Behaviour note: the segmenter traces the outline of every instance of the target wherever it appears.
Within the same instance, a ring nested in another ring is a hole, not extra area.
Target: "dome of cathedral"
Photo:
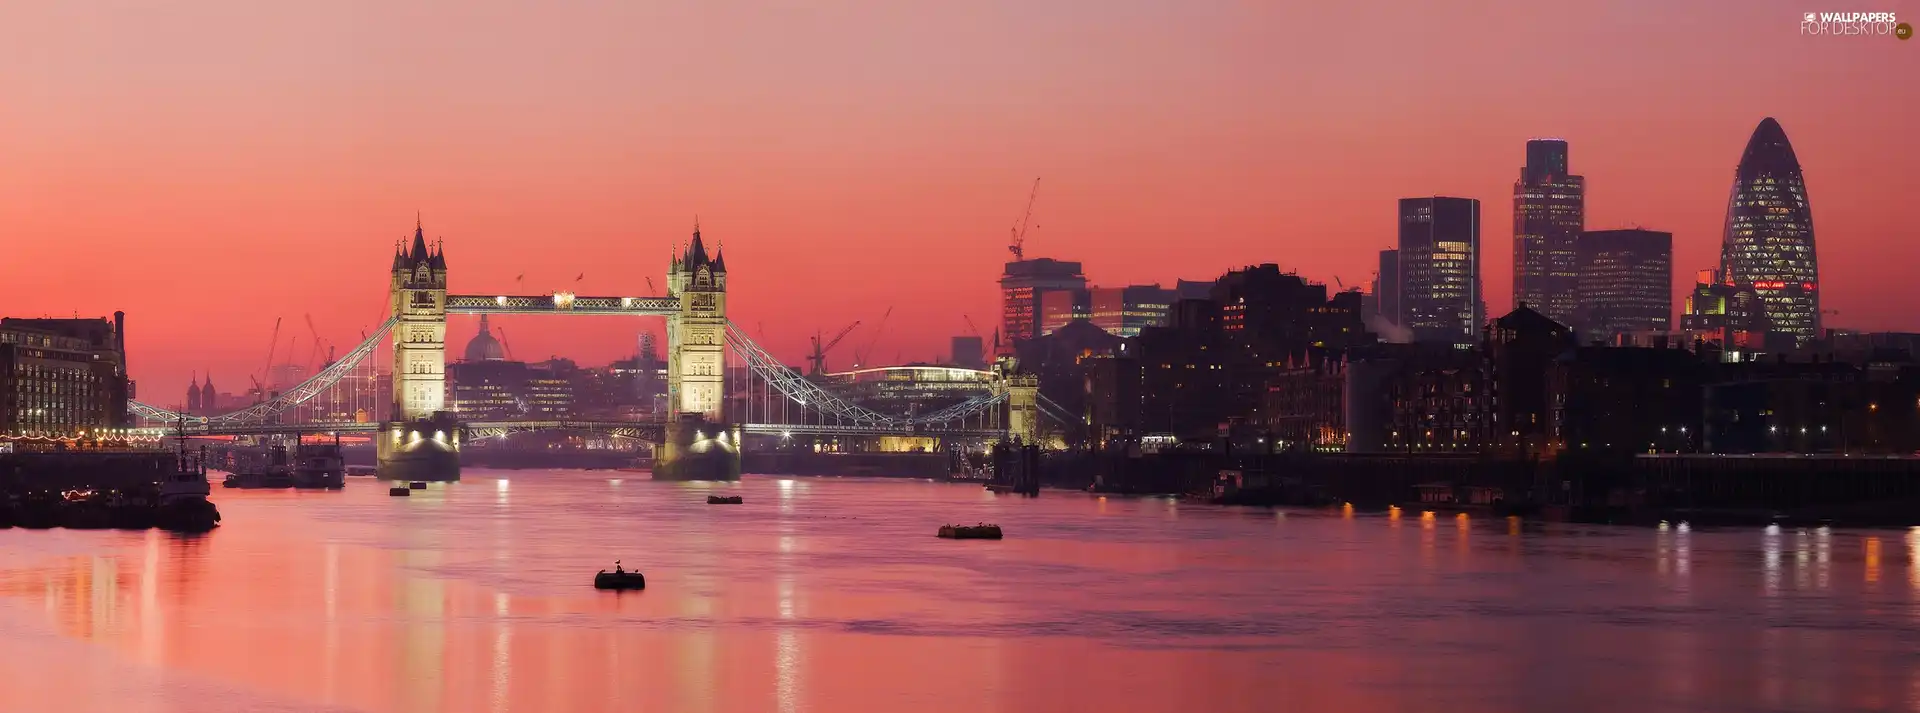
[[[479,332],[467,343],[464,353],[464,359],[471,362],[486,361],[500,361],[505,359],[503,347],[497,339],[490,334],[487,315],[482,315]]]

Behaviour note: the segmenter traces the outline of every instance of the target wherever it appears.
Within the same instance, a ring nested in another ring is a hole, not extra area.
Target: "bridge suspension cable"
[[[764,380],[766,385],[803,409],[814,409],[823,419],[831,419],[835,425],[847,425],[880,429],[911,430],[914,426],[943,425],[982,415],[1006,401],[1005,392],[996,389],[951,406],[923,414],[901,416],[884,414],[848,401],[834,394],[787,366],[754,342],[743,328],[729,321],[726,338],[729,348],[749,369],[750,373]]]
[[[241,410],[214,416],[198,416],[185,414],[136,401],[129,403],[130,411],[136,416],[165,426],[183,422],[210,427],[223,426],[256,425],[267,423],[271,418],[308,401],[336,384],[382,345],[397,319],[389,318],[371,333],[364,341],[337,361],[301,383],[271,398]]]

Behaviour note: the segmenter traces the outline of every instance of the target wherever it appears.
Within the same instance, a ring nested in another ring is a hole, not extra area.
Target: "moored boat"
[[[710,495],[707,499],[707,504],[743,504],[743,498],[740,496],[720,496]]]
[[[403,486],[394,486],[389,489],[389,496],[406,497],[410,496],[410,488]]]
[[[637,590],[645,588],[645,577],[638,571],[622,571],[608,572],[603,570],[597,573],[594,580],[595,589],[612,590]]]
[[[999,525],[980,524],[973,526],[966,526],[946,525],[941,527],[937,537],[949,539],[991,539],[996,540],[1004,538],[1002,530]]]
[[[303,444],[299,447],[292,473],[293,487],[305,489],[338,489],[344,487],[344,479],[346,470],[343,452],[336,435],[334,444]]]
[[[411,481],[408,486],[410,489],[417,490],[423,490],[427,488],[427,483],[424,481]]]

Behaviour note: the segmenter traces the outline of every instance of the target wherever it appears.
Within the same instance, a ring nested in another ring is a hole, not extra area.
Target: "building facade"
[[[1144,328],[1166,325],[1173,302],[1177,299],[1177,291],[1162,288],[1156,284],[1108,288],[1093,288],[1090,292],[1090,320],[1096,326],[1116,336],[1125,337],[1137,336]]]
[[[113,319],[0,319],[0,433],[10,437],[63,439],[94,436],[97,429],[130,427],[128,406],[133,386],[127,377],[124,344],[124,313],[117,313]]]
[[[1638,229],[1585,231],[1577,242],[1578,288],[1579,304],[1573,311],[1573,325],[1583,341],[1608,340],[1619,334],[1671,331],[1672,325],[1672,233]]]
[[[1735,286],[1716,270],[1702,270],[1697,273],[1696,284],[1685,300],[1679,330],[1689,338],[1707,344],[1715,344],[1732,356],[1739,350],[1758,351],[1765,348],[1765,338],[1771,328],[1767,316],[1765,304],[1751,286]]]
[[[1765,118],[1753,132],[1737,168],[1726,217],[1721,262],[1722,272],[1735,286],[1750,287],[1761,297],[1773,330],[1792,335],[1798,346],[1821,336],[1820,285],[1810,202],[1800,164],[1782,128],[1774,118]]]
[[[1514,187],[1513,292],[1514,308],[1525,305],[1565,325],[1573,322],[1579,274],[1576,242],[1584,228],[1584,177],[1569,173],[1568,144],[1561,139],[1534,139],[1526,144],[1526,163]]]
[[[1039,332],[1036,336],[1045,336],[1056,331],[1075,320],[1086,320],[1091,317],[1090,300],[1090,291],[1084,288],[1074,289],[1046,290],[1040,293],[1039,304],[1041,322]]]
[[[1041,302],[1046,292],[1060,290],[1083,290],[1087,284],[1079,263],[1058,261],[1048,258],[1037,258],[1006,263],[1000,283],[1003,299],[1003,315],[1002,334],[1008,344],[1041,336],[1042,321]]]
[[[1399,201],[1399,264],[1401,275],[1400,309],[1404,317],[1399,325],[1410,329],[1416,341],[1454,344],[1457,348],[1471,348],[1478,340],[1485,309],[1480,276],[1480,202],[1475,199],[1447,197],[1405,198]]]

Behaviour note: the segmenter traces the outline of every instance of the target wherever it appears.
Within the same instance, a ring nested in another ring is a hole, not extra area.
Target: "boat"
[[[740,496],[723,496],[709,495],[706,502],[711,505],[716,504],[743,504],[743,498]]]
[[[941,527],[937,537],[949,539],[989,539],[998,540],[1003,538],[1002,529],[997,525],[980,524],[973,526],[966,526],[946,525]]]
[[[240,467],[225,478],[222,487],[250,489],[271,488],[288,488],[294,485],[292,469],[288,464],[285,446],[276,445],[270,447],[266,464],[250,464]]]
[[[377,472],[376,466],[352,465],[347,467],[345,475],[350,476],[374,476]]]
[[[604,590],[637,590],[645,588],[645,578],[639,571],[626,571],[617,567],[615,572],[610,572],[603,570],[597,573],[594,579],[594,588]]]
[[[299,447],[292,474],[293,487],[305,489],[341,489],[344,485],[345,468],[343,452],[336,436],[333,444],[304,444]]]
[[[389,496],[406,497],[410,496],[410,488],[403,486],[394,486],[389,489]]]
[[[408,486],[410,489],[417,490],[423,490],[427,488],[427,483],[424,481],[411,481]]]

